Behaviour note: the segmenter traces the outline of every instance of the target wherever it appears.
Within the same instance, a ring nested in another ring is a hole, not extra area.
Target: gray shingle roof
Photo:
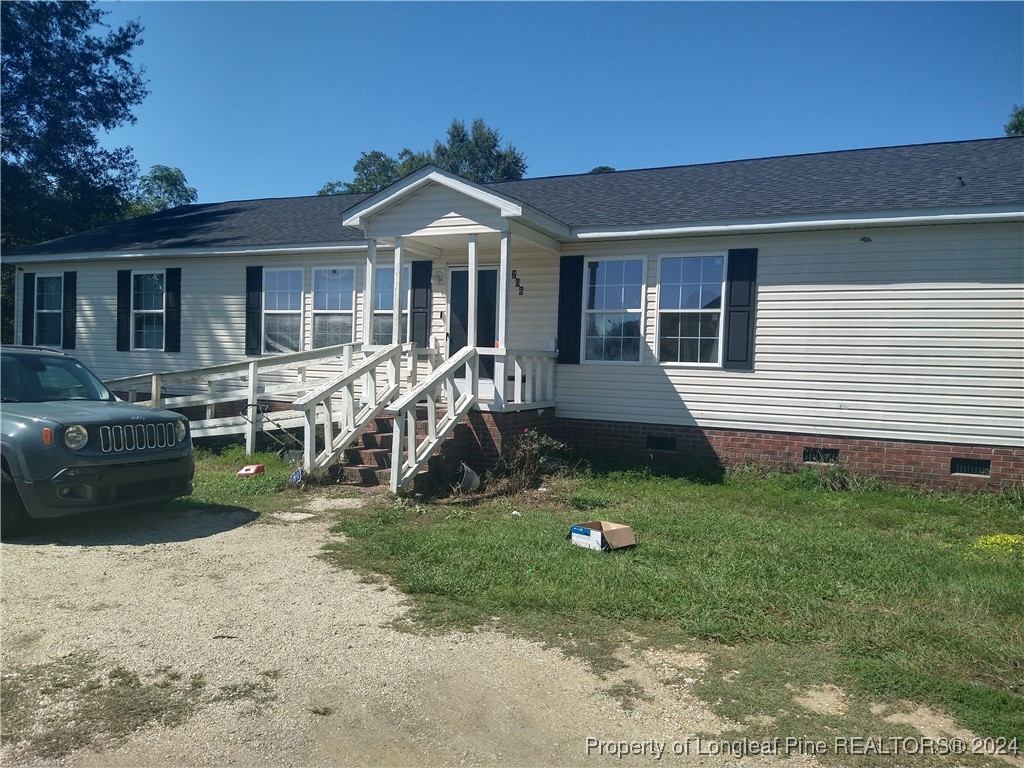
[[[1024,204],[1024,137],[983,140],[844,151],[652,169],[541,178],[491,184],[487,187],[527,204],[574,228],[676,225],[699,222],[926,209]],[[366,194],[253,200],[186,206],[18,250],[18,255],[175,248],[198,249],[362,242],[362,232],[341,226],[343,212],[367,198]]]

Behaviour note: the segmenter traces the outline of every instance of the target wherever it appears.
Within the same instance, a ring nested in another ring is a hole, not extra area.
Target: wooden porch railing
[[[254,453],[257,434],[270,419],[260,412],[258,401],[259,397],[302,394],[322,385],[323,379],[307,379],[307,368],[313,365],[340,363],[345,370],[351,367],[353,356],[361,352],[362,344],[354,343],[309,350],[193,369],[153,373],[107,380],[105,384],[112,390],[127,392],[129,402],[136,402],[140,391],[150,391],[149,406],[175,409],[191,406],[206,406],[206,419],[190,420],[193,435],[197,437],[232,434],[245,434],[247,453]],[[215,418],[216,404],[243,400],[245,407],[244,415]],[[161,393],[163,387],[171,384],[206,388],[207,392],[164,398]],[[286,428],[303,426],[302,414],[273,416],[272,425]],[[275,382],[267,383],[268,374],[274,374]],[[279,381],[293,375],[294,381]]]
[[[495,392],[492,410],[501,411],[511,411],[555,406],[554,382],[555,364],[558,352],[546,350],[479,348],[480,355],[495,356],[494,376],[495,380]]]
[[[442,441],[451,433],[462,418],[477,401],[479,354],[476,348],[466,347],[433,372],[422,384],[385,409],[394,419],[390,488],[394,493],[408,485],[434,453]],[[426,434],[421,441],[417,433],[417,411],[421,403],[425,404],[427,424]],[[438,401],[443,402],[445,408],[442,418],[438,419]],[[464,380],[461,392],[456,379]]]
[[[417,372],[417,357],[412,342],[384,347],[365,360],[349,368],[342,374],[324,383],[293,402],[293,408],[304,413],[303,469],[308,473],[325,468],[333,463],[341,453],[353,443],[367,424],[379,415],[399,393],[402,385],[401,372],[403,358],[408,355],[409,363],[408,382],[415,389]],[[323,427],[324,449],[318,453],[316,449],[316,434],[318,425]],[[361,386],[361,400],[357,395],[355,388],[357,384]],[[335,399],[340,394],[339,408],[335,408]],[[378,375],[384,380],[383,384],[378,383]]]

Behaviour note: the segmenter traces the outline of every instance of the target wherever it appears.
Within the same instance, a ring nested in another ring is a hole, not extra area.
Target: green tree
[[[607,165],[601,165],[595,167],[588,172],[590,174],[604,173],[613,172],[616,170],[615,168]]]
[[[1013,109],[1008,123],[1004,125],[1005,134],[1010,137],[1017,136],[1024,136],[1024,106],[1015,105]]]
[[[521,179],[527,167],[525,157],[511,145],[501,146],[501,137],[498,131],[487,126],[482,119],[476,118],[468,131],[464,122],[453,119],[447,133],[447,142],[435,141],[433,152],[414,152],[406,147],[395,158],[380,150],[363,152],[353,168],[355,176],[352,182],[333,181],[324,185],[317,194],[324,195],[350,193],[374,193],[429,163],[475,182],[503,181]]]
[[[128,206],[138,170],[130,148],[108,150],[101,147],[96,134],[136,120],[131,111],[148,93],[141,71],[129,59],[135,47],[142,44],[142,26],[136,21],[97,35],[105,12],[98,9],[94,0],[86,2],[48,2],[44,1],[0,2],[0,124],[0,220],[0,247],[7,249],[35,243],[120,220]],[[5,264],[0,282],[0,340],[10,342],[13,336],[13,270]]]
[[[154,165],[148,174],[142,176],[139,182],[137,196],[130,205],[128,219],[153,213],[177,206],[195,203],[198,198],[197,190],[189,186],[185,175],[179,168],[162,165]]]

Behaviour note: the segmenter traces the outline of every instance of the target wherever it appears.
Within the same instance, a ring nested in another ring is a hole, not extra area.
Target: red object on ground
[[[264,465],[260,464],[256,464],[254,465],[246,465],[236,473],[238,477],[249,477],[256,474],[260,474],[264,473],[265,469]]]

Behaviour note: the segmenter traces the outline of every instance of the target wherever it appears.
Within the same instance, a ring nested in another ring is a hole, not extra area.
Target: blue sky
[[[132,145],[143,172],[155,163],[181,167],[203,202],[313,194],[328,180],[350,180],[361,151],[427,150],[444,135],[451,120],[481,117],[526,155],[529,177],[587,172],[597,164],[629,169],[843,149],[1000,136],[1013,104],[1024,103],[1024,3],[586,3],[135,2],[100,2],[111,25],[139,18],[146,41],[132,59],[145,66],[151,94],[136,110],[137,124],[115,130],[103,139],[108,146]]]

